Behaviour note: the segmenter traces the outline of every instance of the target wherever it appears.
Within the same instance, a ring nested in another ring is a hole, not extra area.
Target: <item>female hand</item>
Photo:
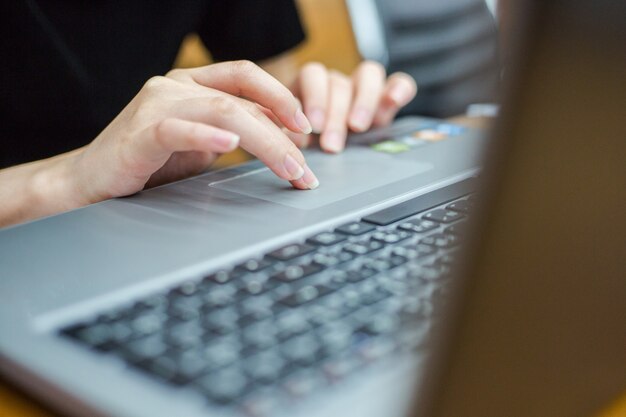
[[[361,132],[373,127],[384,126],[392,122],[398,111],[412,100],[418,91],[414,79],[407,74],[399,72],[387,77],[383,65],[373,61],[363,61],[350,76],[328,69],[320,63],[309,63],[302,68],[293,88],[294,94],[302,101],[305,113],[312,125],[313,131],[320,134],[320,147],[327,152],[337,153],[344,149],[348,131]],[[306,146],[311,139],[308,135],[289,135],[299,146]]]
[[[199,173],[212,163],[219,154],[233,150],[239,145],[259,158],[279,177],[290,181],[296,188],[311,189],[319,186],[316,177],[308,167],[302,154],[270,118],[275,118],[290,131],[307,134],[311,132],[311,127],[297,100],[288,89],[248,60],[216,64],[198,68],[172,71],[166,75],[150,79],[136,96],[95,140],[75,155],[73,168],[79,194],[86,198],[85,203],[91,203],[113,197],[129,195],[144,188],[176,180]]]

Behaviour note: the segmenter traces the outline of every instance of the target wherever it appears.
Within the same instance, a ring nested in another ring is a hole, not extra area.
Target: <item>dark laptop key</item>
[[[469,200],[465,199],[464,200],[460,200],[452,203],[446,206],[446,209],[466,214],[470,212],[473,208],[474,204]]]
[[[307,238],[307,242],[315,245],[330,246],[345,240],[348,238],[345,235],[337,233],[329,232],[322,232],[308,239]]]
[[[164,338],[167,343],[179,349],[186,349],[191,347],[200,345],[202,342],[202,338],[206,332],[206,330],[202,325],[198,319],[193,321],[189,321],[176,324],[166,329]]]
[[[418,197],[369,215],[363,218],[363,221],[383,226],[388,225],[424,211],[436,206],[444,202],[451,201],[467,194],[474,186],[474,179],[467,179]]]
[[[381,231],[373,233],[371,239],[374,240],[379,241],[383,243],[390,244],[394,244],[406,239],[412,236],[411,234],[405,231],[400,230],[396,232],[383,232]]]
[[[246,348],[260,349],[265,349],[274,345],[278,342],[277,335],[277,330],[274,324],[271,320],[264,320],[266,321],[261,321],[251,324],[243,329],[242,334],[242,340]]]
[[[343,233],[349,235],[355,236],[364,234],[373,230],[376,228],[370,224],[365,223],[361,222],[353,222],[351,223],[345,224],[336,228],[335,231]]]
[[[342,321],[335,321],[319,328],[316,333],[324,351],[328,354],[332,355],[347,349],[351,344],[353,332],[354,331],[353,327]]]
[[[128,361],[132,363],[138,363],[156,358],[162,355],[167,351],[168,347],[159,334],[158,334],[131,341],[123,347],[121,349],[122,356]]]
[[[288,266],[285,270],[278,273],[272,276],[271,279],[276,280],[283,282],[292,282],[316,273],[321,271],[324,269],[321,265],[314,263],[308,263],[310,264],[298,265],[292,265]]]
[[[347,271],[346,280],[349,282],[353,283],[362,281],[376,274],[378,272],[374,269],[369,267],[360,267],[360,268],[352,270]]]
[[[131,321],[130,324],[132,330],[137,337],[149,335],[159,332],[162,328],[164,323],[167,318],[168,317],[151,313],[139,316]]]
[[[449,248],[454,246],[459,243],[459,239],[456,235],[439,233],[435,233],[430,235],[426,236],[420,240],[420,243],[440,248]]]
[[[177,295],[185,297],[186,296],[193,296],[199,291],[199,287],[197,282],[193,281],[186,281],[175,288],[169,292],[168,297],[170,299],[177,296]]]
[[[92,325],[86,324],[77,325],[66,329],[62,332],[93,348],[97,348],[98,349],[108,344],[113,341],[113,335],[111,325],[104,323]]]
[[[266,255],[269,257],[275,259],[279,261],[288,261],[304,255],[309,253],[315,251],[316,247],[308,244],[301,244],[297,243],[295,244],[291,244],[271,252]]]
[[[274,299],[267,294],[262,294],[264,295],[252,296],[247,298],[240,303],[239,308],[242,317],[252,316],[254,321],[270,317],[273,313],[272,308],[274,304]]]
[[[272,263],[264,259],[251,259],[245,262],[244,262],[236,267],[236,268],[250,273],[254,273],[259,272],[271,266]]]
[[[308,285],[299,289],[281,300],[279,301],[283,304],[289,307],[296,307],[310,302],[318,298],[320,295],[318,288],[316,286]]]
[[[198,389],[211,400],[219,404],[227,404],[233,402],[244,394],[248,385],[248,379],[239,367],[232,366],[218,371],[210,373],[196,380],[195,384]]]
[[[378,241],[366,241],[368,242],[352,243],[346,244],[343,248],[344,251],[358,255],[365,255],[375,251],[383,248],[384,244]]]
[[[400,229],[417,233],[424,233],[439,227],[438,223],[429,220],[419,219],[411,219],[407,221],[402,223],[397,227]]]
[[[251,355],[245,361],[243,367],[245,373],[253,380],[263,383],[271,383],[280,377],[284,367],[286,366],[286,361],[275,351],[271,350],[267,350],[262,352]]]
[[[206,313],[203,318],[204,326],[209,330],[215,333],[222,334],[228,334],[238,329],[239,312],[232,306],[211,311]]]
[[[191,349],[183,352],[166,354],[155,359],[147,364],[147,369],[162,378],[169,381],[174,384],[181,385],[187,384],[202,374],[207,368],[207,363],[201,351],[196,349]]]
[[[399,328],[400,323],[400,319],[397,315],[389,314],[377,314],[364,326],[360,330],[372,335],[388,334],[397,331]]]
[[[284,312],[276,318],[274,323],[278,333],[278,336],[282,339],[286,339],[290,337],[307,331],[310,329],[310,325],[307,320],[305,313],[303,309],[297,309],[293,310],[288,310]]]
[[[235,296],[237,292],[237,287],[231,283],[226,283],[228,284],[217,285],[209,289],[203,298],[204,303],[204,307],[210,309],[214,308],[223,307],[233,303]]]
[[[338,252],[340,253],[332,254],[316,253],[313,257],[313,263],[317,264],[325,268],[329,267],[333,267],[340,264],[347,262],[355,258],[354,254],[347,252]]]
[[[428,220],[434,221],[440,223],[451,223],[466,216],[458,212],[451,211],[443,209],[437,209],[427,213],[422,216],[423,219]]]
[[[227,336],[225,337],[217,337],[209,340],[203,349],[204,357],[210,369],[217,369],[231,364],[238,360],[241,347],[241,345],[233,338]]]
[[[280,350],[283,356],[287,361],[296,363],[300,365],[309,365],[316,361],[318,352],[320,348],[318,341],[310,334],[305,334],[288,340],[284,343],[282,345]]]
[[[224,270],[220,270],[204,278],[203,280],[205,283],[224,284],[232,282],[236,278],[242,275],[242,271],[238,270],[228,271]],[[212,288],[210,285],[204,290]]]

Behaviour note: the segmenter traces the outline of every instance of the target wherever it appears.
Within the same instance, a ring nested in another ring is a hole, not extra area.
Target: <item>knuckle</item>
[[[259,67],[256,64],[249,60],[238,60],[238,61],[232,61],[233,74],[248,75],[253,72],[259,71]]]
[[[163,76],[153,76],[146,81],[143,86],[142,90],[151,93],[157,93],[162,91],[166,87],[168,83],[168,79]]]
[[[175,78],[173,79],[180,78],[185,72],[185,70],[177,68],[173,68],[175,69],[172,69],[166,73],[165,77],[170,78]]]
[[[164,144],[169,132],[172,130],[174,123],[175,125],[175,120],[170,118],[166,118],[155,123],[154,128],[154,140],[158,143],[162,145]]]
[[[210,99],[212,109],[221,115],[228,115],[234,113],[237,109],[237,105],[234,100],[226,96],[215,96]]]

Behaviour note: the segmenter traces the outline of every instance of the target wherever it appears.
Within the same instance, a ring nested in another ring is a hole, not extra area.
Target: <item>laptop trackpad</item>
[[[329,155],[320,153],[307,153],[307,163],[316,174],[321,184],[317,190],[305,191],[293,189],[290,184],[278,178],[267,168],[262,168],[227,179],[210,183],[210,187],[234,192],[299,209],[315,209],[356,195],[431,170],[434,166],[429,163],[403,160],[388,154],[373,152],[369,149],[354,147],[341,154]]]

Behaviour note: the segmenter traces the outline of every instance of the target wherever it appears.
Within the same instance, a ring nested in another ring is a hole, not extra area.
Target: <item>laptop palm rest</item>
[[[311,191],[295,190],[290,184],[279,178],[266,167],[255,170],[230,178],[210,183],[210,187],[237,193],[271,202],[285,205],[293,208],[307,210],[316,209],[368,191],[433,169],[432,163],[402,160],[391,155],[377,154],[366,148],[356,148],[351,152],[331,156],[320,153],[310,153],[306,161],[318,177],[323,187]]]

